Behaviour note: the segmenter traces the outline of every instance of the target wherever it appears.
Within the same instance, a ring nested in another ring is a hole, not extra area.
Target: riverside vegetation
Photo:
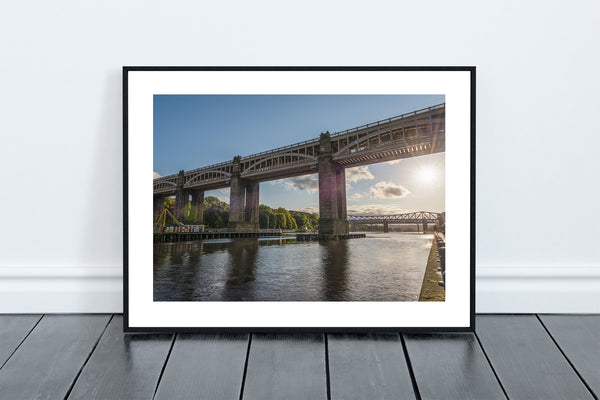
[[[261,229],[284,229],[309,231],[318,230],[318,224],[319,218],[318,214],[305,212],[288,210],[282,207],[275,209],[260,203],[259,210],[259,223]],[[229,204],[224,202],[213,196],[207,196],[204,201],[203,206],[203,224],[209,228],[227,228],[229,217]],[[192,208],[189,202],[184,209],[184,222],[193,221],[197,219],[193,212]],[[172,213],[175,206],[175,198],[165,198],[165,205]]]

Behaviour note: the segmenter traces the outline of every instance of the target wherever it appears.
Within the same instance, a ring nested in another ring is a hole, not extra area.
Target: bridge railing
[[[265,155],[278,153],[283,151],[306,146],[312,144],[318,144],[320,139],[311,139],[305,141],[273,149],[257,153],[242,157],[240,161],[247,161],[254,158],[260,157]]]
[[[425,114],[432,111],[443,109],[445,108],[445,102],[437,105],[418,110],[408,113],[403,114],[374,122],[332,134],[331,136],[332,138],[351,133],[364,129],[371,127],[377,126],[386,123],[388,123],[407,118],[417,116],[421,114]]]

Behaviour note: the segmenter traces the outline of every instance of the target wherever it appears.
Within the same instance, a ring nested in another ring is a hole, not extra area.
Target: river
[[[219,239],[180,243],[154,244],[154,301],[417,301],[420,291],[432,239],[431,234],[405,233],[367,233],[367,238],[321,242],[296,242],[295,238],[259,238]]]

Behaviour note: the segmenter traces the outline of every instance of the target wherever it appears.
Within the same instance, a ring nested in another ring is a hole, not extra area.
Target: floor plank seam
[[[598,400],[598,398],[592,390],[591,388],[576,368],[569,358],[564,352],[549,330],[543,322],[539,315],[535,314],[536,317],[557,348],[579,378],[589,392],[595,400]]]
[[[327,400],[331,400],[331,395],[330,374],[329,355],[328,338],[329,334],[324,334],[325,354],[326,379],[326,388]]]
[[[477,333],[474,331],[473,333],[491,369],[501,389],[507,400],[511,400],[510,399],[493,365],[492,364],[490,359]]]
[[[252,340],[253,334],[249,333],[247,349],[246,355],[243,372],[241,386],[240,391],[239,400],[242,400],[244,393],[244,391],[246,379],[248,367]]]
[[[107,329],[114,317],[114,314],[112,314],[101,333],[98,337],[93,346],[90,352],[80,368],[79,369],[75,377],[69,387],[64,397],[64,400],[68,399],[78,380],[83,370],[92,356],[98,346],[100,341]]]
[[[174,333],[172,339],[170,347],[162,367],[156,384],[152,398],[154,400],[158,391],[164,372],[166,369],[172,351],[178,335],[177,333]]]
[[[42,314],[38,320],[25,336],[19,343],[16,347],[10,354],[3,364],[1,365],[0,366],[0,371],[12,357],[25,341],[35,329],[43,318],[45,314]]]
[[[416,400],[422,400],[414,372],[405,341],[403,333],[399,333],[404,355],[411,381],[413,386],[413,390],[416,398]]]

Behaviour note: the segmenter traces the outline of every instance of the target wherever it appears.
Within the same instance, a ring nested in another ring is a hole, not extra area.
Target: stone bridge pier
[[[175,202],[174,215],[181,223],[199,224],[203,224],[203,214],[204,192],[203,190],[191,189],[184,189],[184,171],[180,170],[178,176],[175,197]],[[186,212],[186,207],[189,202],[191,206],[189,216]]]
[[[190,223],[199,225],[203,224],[203,212],[204,194],[204,190],[191,190],[191,205],[189,218],[188,220]]]
[[[233,161],[230,183],[230,210],[228,226],[229,230],[240,232],[255,232],[259,231],[259,182],[241,178],[240,175],[240,157],[236,156]]]
[[[175,200],[174,214],[175,218],[181,222],[185,221],[184,220],[184,216],[185,208],[189,200],[189,193],[184,187],[184,170],[180,170],[177,179],[176,183]]]
[[[319,235],[344,235],[349,233],[349,225],[347,219],[346,190],[345,170],[343,166],[337,164],[333,159],[332,146],[329,132],[320,134],[320,150],[318,160],[319,190]]]
[[[156,221],[163,211],[164,207],[165,198],[162,196],[158,195],[154,195],[153,200],[153,217],[154,215],[153,221]]]
[[[383,225],[383,232],[385,233],[389,233],[389,226],[388,222],[384,222]]]

